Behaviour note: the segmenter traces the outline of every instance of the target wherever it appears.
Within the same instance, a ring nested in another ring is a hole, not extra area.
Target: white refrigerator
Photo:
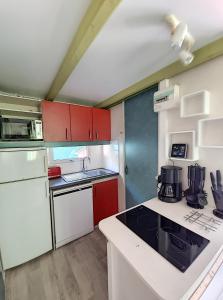
[[[4,270],[17,266],[34,258],[52,249],[51,217],[50,212],[49,187],[47,173],[48,173],[47,162],[47,154],[45,148],[32,148],[28,149],[1,149],[0,152],[0,253]]]

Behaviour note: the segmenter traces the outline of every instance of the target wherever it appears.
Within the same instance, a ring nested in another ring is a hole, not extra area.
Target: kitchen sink
[[[96,170],[92,170],[86,171],[83,173],[85,174],[89,177],[93,177],[104,176],[111,174],[111,172],[105,170],[101,170],[100,169]]]
[[[98,169],[94,170],[90,170],[83,172],[76,173],[65,175],[62,176],[65,181],[69,183],[72,182],[79,181],[83,180],[97,177],[101,177],[109,175],[113,173],[113,172],[108,170],[102,169]]]
[[[76,173],[65,175],[62,176],[65,181],[69,183],[71,182],[85,180],[83,179],[89,178],[85,173],[81,172],[77,173]]]

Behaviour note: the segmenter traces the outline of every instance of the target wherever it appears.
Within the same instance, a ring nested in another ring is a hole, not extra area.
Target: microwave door
[[[2,140],[29,140],[29,139],[30,133],[29,135],[30,129],[30,120],[17,119],[7,118],[2,118],[1,121],[1,136]]]

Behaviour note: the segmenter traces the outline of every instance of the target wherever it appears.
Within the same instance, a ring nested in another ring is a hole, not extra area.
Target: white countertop
[[[155,198],[142,204],[147,207],[195,232],[211,241],[187,270],[183,273],[176,268],[123,224],[113,216],[104,220],[99,223],[99,228],[110,242],[112,242],[115,246],[145,282],[161,299],[170,300],[188,299],[208,272],[221,251],[223,247],[223,223],[218,228],[216,232],[208,232],[195,223],[191,224],[183,218],[193,209],[186,205],[186,202],[183,200],[177,203],[165,203]],[[216,219],[212,213],[212,208],[208,207],[198,211]]]

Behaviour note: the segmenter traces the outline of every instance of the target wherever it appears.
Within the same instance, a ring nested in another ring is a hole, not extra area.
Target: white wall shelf
[[[181,97],[180,110],[180,114],[181,118],[185,118],[201,116],[209,115],[210,111],[210,95],[209,91],[205,90],[201,90],[190,94],[185,95]]]
[[[199,135],[198,142],[198,146],[204,148],[223,148],[223,117],[216,117],[218,118],[203,119],[198,121],[198,137]]]
[[[196,141],[196,133],[193,129],[193,131],[185,131],[169,132],[167,135],[166,141],[167,147],[166,153],[169,160],[184,161],[189,162],[196,161],[199,159],[198,154],[198,149]],[[187,157],[185,158],[178,158],[170,157],[171,153],[171,148],[172,144],[177,144],[179,143],[183,143],[187,144],[188,147],[187,152]]]
[[[40,119],[42,114],[40,104],[41,106],[41,99],[33,97],[25,96],[16,94],[8,93],[7,93],[0,91],[0,115],[10,117],[20,117],[34,119]]]
[[[28,96],[19,95],[19,94],[8,93],[0,91],[0,103],[5,103],[17,105],[30,106],[39,107],[40,104],[42,100],[39,98],[32,97]]]
[[[191,162],[198,161],[198,159],[195,159],[191,158],[193,159],[184,158],[180,158],[168,157],[169,160],[174,161],[180,161]]]
[[[0,107],[0,115],[11,116],[20,116],[27,117],[40,118],[42,114],[40,111],[25,110],[13,109],[4,108]]]

